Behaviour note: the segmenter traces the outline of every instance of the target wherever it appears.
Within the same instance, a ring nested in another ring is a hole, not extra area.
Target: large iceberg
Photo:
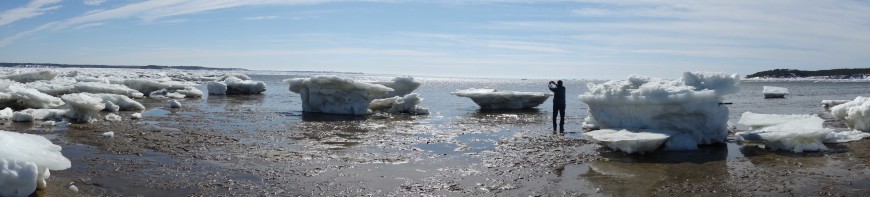
[[[378,111],[397,114],[404,113],[416,115],[421,114],[427,114],[429,113],[428,109],[418,106],[423,99],[416,93],[411,93],[413,94],[408,94],[402,97],[396,96],[390,98],[380,99],[376,99],[371,102],[369,109],[373,111]]]
[[[723,95],[731,94],[738,91],[739,76],[735,74],[699,72],[686,72],[680,80],[668,80],[632,75],[626,80],[614,80],[599,84],[588,84],[589,91],[579,96],[580,100],[587,104],[590,118],[586,119],[596,121],[588,124],[603,129],[617,129],[667,131],[672,133],[670,140],[674,140],[672,150],[697,149],[697,144],[723,143],[728,133],[728,108],[720,103]],[[694,146],[686,146],[686,144],[694,144]]]
[[[784,98],[787,94],[788,96],[789,92],[787,88],[781,87],[767,86],[763,86],[763,90],[762,93],[764,96],[764,98]]]
[[[528,109],[536,107],[543,103],[552,95],[551,93],[535,92],[500,91],[493,89],[473,89],[460,90],[451,93],[454,95],[469,98],[483,109],[490,110],[505,110]]]
[[[308,112],[361,115],[370,113],[369,107],[373,99],[383,98],[389,92],[393,91],[393,89],[382,85],[359,82],[349,79],[336,76],[318,76],[309,78],[297,78],[285,80],[290,84],[289,90],[301,95],[303,111]]]
[[[71,164],[70,160],[63,156],[61,152],[61,147],[52,143],[44,137],[35,135],[4,131],[0,130],[0,196],[27,196],[31,194],[38,188],[46,188],[46,180],[50,175],[49,170],[64,170],[70,168]]]
[[[831,108],[831,114],[836,118],[844,121],[849,128],[865,132],[870,132],[870,97],[860,97],[860,96],[851,101],[837,105]]]
[[[383,85],[390,88],[394,90],[386,95],[386,97],[392,97],[397,96],[401,97],[409,94],[415,90],[422,85],[422,83],[415,81],[413,77],[409,76],[399,76],[401,77],[396,77],[390,81],[382,82],[384,81],[378,82],[373,82],[371,83]]]

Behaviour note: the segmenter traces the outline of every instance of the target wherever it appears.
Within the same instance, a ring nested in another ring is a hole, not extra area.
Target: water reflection
[[[301,116],[303,121],[312,122],[327,122],[344,121],[348,121],[367,120],[370,116],[353,115],[333,114],[326,113],[306,112],[302,112]]]
[[[690,163],[701,164],[709,162],[720,161],[727,159],[728,155],[728,148],[726,144],[720,143],[721,144],[703,145],[699,145],[699,150],[689,151],[659,151],[643,154],[626,154],[619,151],[615,151],[604,148],[600,149],[601,155],[611,161],[627,163]]]

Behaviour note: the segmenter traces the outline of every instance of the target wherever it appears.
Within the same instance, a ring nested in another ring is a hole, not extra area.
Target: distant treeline
[[[126,65],[101,65],[79,64],[65,64],[43,63],[0,63],[0,67],[7,67],[30,68],[114,68],[137,69],[170,69],[193,70],[245,70],[247,69],[235,68],[216,68],[197,66],[175,66],[153,65],[142,66]]]
[[[828,70],[808,71],[792,69],[777,69],[759,72],[746,76],[748,78],[791,78],[814,77],[821,77],[835,79],[845,79],[864,78],[870,76],[870,68],[855,68],[853,69],[832,69]]]

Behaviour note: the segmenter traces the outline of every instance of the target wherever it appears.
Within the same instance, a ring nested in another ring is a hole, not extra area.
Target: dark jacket
[[[566,97],[565,92],[566,90],[564,86],[558,86],[554,88],[549,88],[554,94],[553,102],[554,106],[560,106],[564,107],[566,104]]]

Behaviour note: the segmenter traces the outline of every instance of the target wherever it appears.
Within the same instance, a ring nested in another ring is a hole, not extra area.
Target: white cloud
[[[252,17],[248,17],[244,18],[246,20],[271,20],[278,19],[281,17],[279,16],[256,16]]]
[[[105,2],[107,0],[85,0],[82,2],[86,5],[96,6],[101,4]]]
[[[42,15],[50,11],[55,10],[60,8],[62,6],[54,5],[60,2],[60,0],[34,0],[29,3],[23,7],[15,8],[0,13],[0,26],[9,24],[17,21],[34,17]]]

